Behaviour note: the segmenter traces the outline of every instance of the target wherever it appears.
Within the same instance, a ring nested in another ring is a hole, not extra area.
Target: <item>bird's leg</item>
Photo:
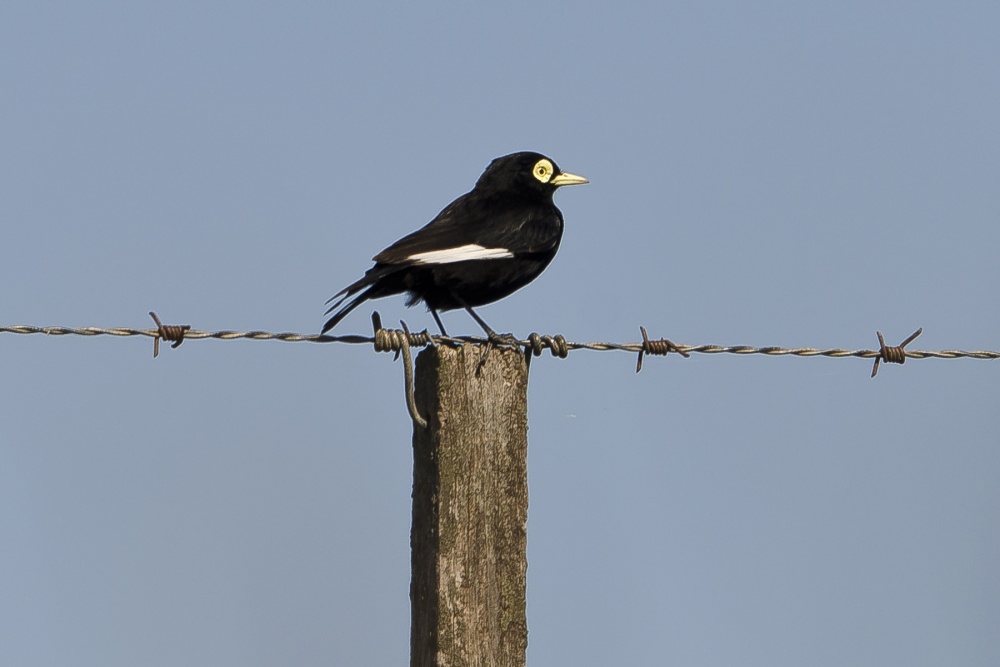
[[[474,310],[459,299],[463,307],[470,315],[483,329],[487,336],[489,343],[496,346],[502,346],[519,347],[519,342],[513,334],[499,334],[487,325],[483,319],[476,314]]]
[[[481,327],[487,335],[489,337],[493,337],[497,336],[496,332],[480,317],[476,314],[474,310],[463,302],[460,302],[464,308],[470,315]]]
[[[442,336],[449,336],[445,329],[441,320],[435,308],[430,308],[430,311],[441,332]]]
[[[454,298],[458,301],[469,314],[482,328],[487,335],[487,343],[482,349],[476,371],[476,377],[480,375],[492,349],[504,346],[519,349],[519,341],[511,334],[498,334],[488,326],[482,318],[478,316],[472,308],[466,304],[459,298],[453,294]]]

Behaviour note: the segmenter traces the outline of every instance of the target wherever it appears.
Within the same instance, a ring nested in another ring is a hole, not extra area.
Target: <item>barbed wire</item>
[[[641,371],[644,355],[664,356],[673,351],[685,357],[695,354],[721,354],[875,359],[871,378],[876,376],[880,362],[902,364],[907,359],[953,359],[964,358],[988,360],[1000,359],[1000,352],[984,350],[905,350],[905,346],[914,340],[923,330],[918,330],[898,346],[886,346],[881,332],[876,332],[879,340],[879,349],[858,349],[798,347],[700,344],[677,344],[665,338],[650,340],[644,327],[639,328],[644,340],[637,342],[569,342],[562,335],[550,336],[533,333],[524,340],[504,339],[506,343],[522,348],[527,356],[540,356],[547,348],[554,356],[565,358],[571,350],[622,351],[638,354],[636,372]],[[379,351],[392,351],[398,353],[405,347],[422,347],[430,345],[497,345],[498,341],[483,337],[432,335],[426,331],[410,333],[402,322],[404,330],[383,329],[378,312],[373,313],[373,335],[348,334],[344,335],[306,334],[289,332],[275,333],[260,330],[244,331],[223,330],[217,331],[204,331],[193,329],[188,325],[163,325],[154,312],[149,313],[158,327],[150,329],[89,327],[77,328],[58,326],[43,327],[26,325],[0,326],[0,333],[24,334],[131,337],[142,336],[154,338],[154,357],[158,355],[160,339],[170,342],[175,348],[185,340],[207,339],[228,340],[240,339],[319,343],[371,344]]]
[[[642,342],[628,343],[567,341],[563,335],[550,336],[533,333],[524,341],[508,336],[489,337],[432,335],[426,331],[411,333],[403,321],[401,330],[384,329],[378,311],[372,314],[373,336],[355,334],[343,335],[305,334],[289,332],[275,333],[258,330],[244,332],[228,330],[210,332],[191,329],[191,325],[164,325],[155,312],[149,312],[156,325],[156,329],[111,328],[93,327],[75,328],[55,326],[41,327],[26,325],[0,326],[0,333],[93,336],[105,335],[123,337],[142,336],[154,338],[153,358],[158,356],[160,339],[169,342],[174,349],[185,340],[204,339],[232,340],[241,339],[293,342],[371,344],[377,352],[394,352],[396,358],[403,357],[405,395],[407,408],[415,428],[427,428],[428,422],[418,411],[415,400],[413,364],[410,347],[476,345],[481,347],[480,370],[494,347],[515,346],[522,349],[529,366],[533,356],[540,356],[547,348],[555,357],[566,358],[570,350],[622,351],[637,353],[636,373],[641,371],[645,355],[665,356],[672,351],[686,358],[693,354],[722,354],[875,359],[870,378],[876,377],[881,362],[902,364],[908,359],[949,359],[966,358],[994,360],[1000,358],[1000,352],[988,351],[941,350],[937,351],[905,350],[906,346],[922,333],[921,327],[897,346],[886,346],[882,332],[876,331],[880,349],[821,349],[809,347],[788,348],[779,346],[717,345],[712,344],[694,345],[677,344],[665,338],[650,339],[645,328],[640,326]]]

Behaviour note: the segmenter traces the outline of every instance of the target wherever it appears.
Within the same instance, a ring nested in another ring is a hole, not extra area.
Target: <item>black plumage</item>
[[[547,266],[556,254],[563,232],[563,216],[553,202],[553,194],[559,186],[589,182],[585,178],[560,171],[552,160],[535,152],[519,152],[492,160],[471,191],[452,202],[424,227],[398,240],[373,258],[375,265],[361,278],[336,294],[327,303],[333,302],[326,314],[333,313],[322,329],[328,331],[365,300],[407,292],[407,307],[423,300],[444,334],[438,311],[465,308],[489,335],[494,333],[471,308],[502,299],[535,279]]]

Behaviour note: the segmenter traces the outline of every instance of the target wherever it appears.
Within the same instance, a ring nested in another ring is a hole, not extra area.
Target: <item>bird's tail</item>
[[[328,315],[334,313],[327,321],[321,331],[322,335],[334,327],[354,309],[362,303],[370,298],[373,287],[369,286],[345,304],[344,303],[348,298],[357,293],[357,289],[353,290],[348,288],[334,296],[328,303],[334,299],[337,299],[324,314]]]
[[[364,276],[339,292],[329,299],[326,303],[331,304],[325,314],[334,313],[323,327],[321,333],[325,333],[335,326],[359,305],[367,300],[382,297],[401,292],[405,289],[393,276],[402,268],[398,265],[377,264],[366,272]]]

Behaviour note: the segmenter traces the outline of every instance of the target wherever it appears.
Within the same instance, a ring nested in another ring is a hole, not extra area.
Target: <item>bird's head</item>
[[[589,183],[587,179],[581,176],[561,171],[554,161],[541,154],[534,152],[517,152],[493,160],[478,180],[476,186],[477,191],[493,194],[509,193],[532,197],[542,197],[550,200],[553,192],[560,186]]]

